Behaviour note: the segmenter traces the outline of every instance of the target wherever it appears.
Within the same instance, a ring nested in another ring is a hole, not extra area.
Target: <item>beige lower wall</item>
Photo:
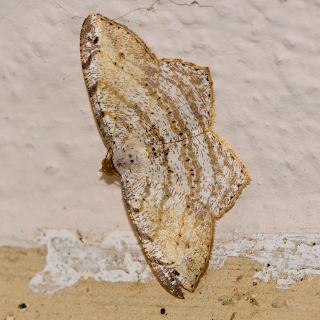
[[[9,315],[13,315],[15,319],[117,319],[130,319],[134,320],[155,319],[205,319],[209,320],[226,319],[319,319],[319,308],[320,290],[319,279],[315,278],[311,281],[302,278],[292,289],[277,289],[275,283],[271,281],[267,283],[252,278],[253,274],[262,269],[263,265],[246,258],[228,258],[224,266],[219,270],[208,270],[201,280],[194,293],[184,291],[185,300],[176,299],[166,292],[156,280],[145,283],[123,283],[97,282],[91,279],[87,280],[81,280],[74,286],[58,291],[52,295],[36,294],[27,288],[27,284],[37,271],[41,270],[45,265],[46,251],[45,247],[27,250],[18,248],[2,247],[0,251],[0,319],[10,319]]]

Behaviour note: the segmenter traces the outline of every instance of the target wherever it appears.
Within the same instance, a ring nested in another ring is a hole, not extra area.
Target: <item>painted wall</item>
[[[97,12],[126,25],[141,37],[158,57],[179,58],[210,68],[214,83],[216,123],[215,130],[239,156],[249,171],[252,181],[230,211],[216,225],[216,242],[238,243],[239,235],[249,239],[257,252],[255,259],[264,251],[266,259],[276,261],[272,248],[278,248],[289,239],[293,256],[304,245],[311,267],[319,258],[320,199],[319,195],[320,165],[320,58],[320,0],[274,0],[270,1],[248,0],[213,1],[205,0],[184,2],[180,0],[141,1],[66,1],[14,0],[0,3],[0,54],[1,58],[0,71],[0,177],[0,245],[31,247],[46,243],[49,249],[57,245],[52,239],[56,237],[58,242],[79,252],[92,252],[83,243],[93,243],[99,249],[110,235],[119,232],[119,239],[133,234],[122,197],[119,181],[115,178],[104,177],[98,170],[107,150],[99,134],[91,109],[82,74],[79,53],[79,32],[84,19],[90,12]],[[89,265],[84,265],[75,273],[74,280],[86,270],[91,270]],[[234,255],[226,249],[220,256]],[[247,250],[244,243],[239,252]],[[302,266],[294,265],[296,271]],[[54,235],[48,241],[48,234]]]

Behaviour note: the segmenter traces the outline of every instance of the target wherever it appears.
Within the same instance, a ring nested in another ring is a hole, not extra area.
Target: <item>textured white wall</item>
[[[131,230],[118,181],[113,178],[106,178],[98,171],[106,150],[95,123],[83,79],[79,55],[79,35],[82,22],[89,13],[96,12],[117,20],[138,34],[158,57],[179,58],[210,68],[214,83],[216,121],[215,130],[239,156],[249,171],[252,181],[232,209],[217,224],[217,236],[232,235],[233,231],[247,233],[319,233],[320,122],[320,0],[240,0],[218,1],[200,0],[196,3],[166,0],[154,1],[141,0],[95,1],[65,1],[15,0],[0,2],[0,97],[0,178],[0,237],[31,239],[36,228],[73,228],[98,230]]]

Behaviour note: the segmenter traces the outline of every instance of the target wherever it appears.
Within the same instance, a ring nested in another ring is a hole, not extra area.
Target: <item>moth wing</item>
[[[195,136],[211,128],[214,116],[213,111],[213,91],[212,82],[209,69],[206,67],[200,67],[191,63],[185,62],[179,59],[163,59],[159,61],[159,70],[158,83],[154,91],[154,95],[145,111],[142,115],[144,120],[131,137],[129,141],[134,143],[136,140],[143,139],[143,146],[159,145],[176,142]]]
[[[136,34],[124,26],[97,14],[90,14],[85,20],[82,27],[80,39],[80,47],[82,67],[93,110],[102,133],[112,149],[122,147],[124,143],[132,144],[132,138],[134,135],[139,145],[156,141],[152,136],[150,120],[145,116],[153,100],[158,83],[159,69],[159,62],[156,57]],[[140,130],[144,131],[142,135],[136,133]]]
[[[82,27],[80,40],[81,58],[84,75],[92,106],[100,128],[103,135],[112,148],[121,148],[124,144],[144,146],[180,141],[188,136],[194,136],[206,130],[212,125],[213,113],[213,93],[211,76],[208,68],[198,66],[178,60],[159,60],[136,34],[124,26],[97,14],[91,14],[85,20]]]
[[[151,164],[152,171],[147,174],[166,175],[166,169],[170,170],[170,182],[189,196],[198,201],[212,212],[216,218],[219,218],[232,207],[245,186],[250,182],[249,174],[240,160],[235,154],[213,130],[214,114],[214,97],[212,81],[209,68],[203,67],[177,59],[161,59],[160,64],[160,77],[158,91],[161,101],[174,116],[175,122],[171,129],[175,132],[180,132],[180,140],[170,139],[174,142],[152,147],[157,151],[155,156],[161,158],[161,163],[166,163],[166,168]],[[159,120],[154,119],[154,124]],[[148,155],[152,157],[152,152]]]
[[[180,286],[192,292],[209,260],[212,244],[214,226],[211,214],[197,202],[189,198],[183,193],[173,187],[147,177],[133,174],[125,175],[122,181],[123,191],[128,208],[149,262],[155,274],[167,290],[177,297],[184,298]]]
[[[187,138],[182,141],[166,144],[146,147],[148,161],[144,162],[141,166],[133,167],[131,171],[122,176],[123,190],[130,213],[138,232],[145,251],[150,263],[158,277],[168,290],[176,296],[181,297],[179,284],[191,292],[209,260],[214,230],[213,218],[218,218],[232,206],[244,187],[249,183],[250,179],[244,167],[229,148],[212,132],[206,132],[193,137]]]
[[[208,131],[196,136],[190,137],[178,142],[148,147],[147,150],[149,162],[144,164],[135,172],[154,180],[172,187],[186,195],[189,199],[196,201],[213,214],[215,218],[219,218],[232,207],[245,186],[251,181],[246,169],[230,148],[228,148],[220,138],[213,131]]]
[[[214,97],[212,81],[209,68],[207,67],[201,67],[194,64],[177,59],[162,59],[160,62],[160,71],[158,93],[164,108],[168,111],[169,115],[176,120],[174,131],[182,133],[179,139],[173,139],[165,142],[171,142],[178,141],[187,136],[190,137],[206,131],[213,125],[214,112],[213,107]]]

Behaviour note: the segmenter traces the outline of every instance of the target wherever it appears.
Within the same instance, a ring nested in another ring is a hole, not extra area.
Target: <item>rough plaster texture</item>
[[[320,1],[289,0],[283,1],[238,0],[189,2],[164,0],[156,1],[63,1],[18,0],[0,3],[0,54],[2,62],[0,66],[0,154],[0,222],[1,245],[34,246],[37,228],[93,230],[97,233],[108,230],[131,231],[131,226],[127,216],[118,181],[114,178],[107,178],[98,172],[106,151],[93,117],[82,74],[79,53],[79,32],[84,19],[90,12],[97,12],[126,25],[141,37],[158,57],[179,58],[210,68],[214,83],[216,121],[215,130],[239,156],[249,171],[252,181],[232,209],[217,223],[216,238],[232,238],[233,233],[304,234],[306,244],[319,231],[320,129],[320,58]],[[314,255],[310,260],[318,261],[318,255]]]

